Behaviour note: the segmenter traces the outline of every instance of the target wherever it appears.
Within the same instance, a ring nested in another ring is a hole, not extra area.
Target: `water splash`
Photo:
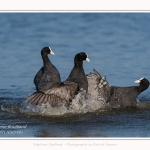
[[[12,103],[2,104],[0,107],[1,111],[6,112],[13,114],[20,114],[18,115],[25,114],[30,115],[51,116],[63,116],[68,115],[68,116],[80,114],[91,113],[109,111],[112,109],[108,106],[110,105],[106,103],[104,99],[98,98],[96,101],[96,97],[98,96],[92,97],[94,96],[90,94],[86,94],[85,91],[80,91],[75,97],[72,101],[71,105],[69,106],[64,105],[57,107],[52,107],[49,103],[38,105],[33,105],[24,100],[19,104]],[[147,101],[145,102],[138,101],[137,104],[137,108],[140,109],[150,109],[150,102]]]
[[[103,110],[105,107],[105,103],[103,99],[96,101],[90,94],[86,94],[86,92],[85,91],[81,89],[80,91],[75,97],[72,101],[71,105],[70,106],[66,106],[65,104],[61,106],[57,107],[52,107],[49,103],[37,105],[33,105],[27,102],[28,101],[23,102],[23,108],[24,108],[22,112],[34,115],[54,116],[66,115],[66,114],[70,115],[75,114],[83,114],[89,112],[93,112],[100,109]]]

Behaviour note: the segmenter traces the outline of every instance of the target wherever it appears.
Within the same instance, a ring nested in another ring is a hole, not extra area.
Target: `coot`
[[[107,81],[105,76],[101,77],[101,76],[94,68],[94,73],[92,73],[89,75],[87,75],[88,82],[89,84],[88,89],[89,87],[89,94],[93,94],[95,91],[97,98],[96,96],[96,100],[100,99],[104,99],[107,105],[108,103],[111,107],[112,108],[128,107],[132,107],[136,106],[137,102],[136,100],[139,94],[145,90],[149,87],[149,82],[146,78],[142,78],[134,82],[139,83],[139,86],[120,87],[114,86],[109,85],[109,84]]]
[[[41,50],[41,54],[43,61],[43,66],[37,73],[34,78],[34,83],[36,87],[36,90],[39,91],[47,90],[53,87],[54,87],[61,82],[60,75],[59,71],[56,68],[51,62],[48,56],[48,54],[50,54],[54,55],[54,53],[50,47],[45,47]]]
[[[70,81],[77,82],[79,85],[79,89],[83,88],[84,91],[85,89],[87,93],[88,91],[88,83],[83,67],[83,61],[85,60],[89,62],[91,61],[89,59],[87,53],[83,52],[79,52],[81,53],[76,54],[74,60],[74,65],[73,69],[72,69],[70,74],[68,78],[67,77],[66,81]]]
[[[90,61],[87,54],[85,52],[81,52],[81,53],[76,54],[74,60],[74,66],[69,76],[66,80],[67,81],[62,82],[56,86],[50,89],[46,90],[42,90],[34,93],[25,99],[29,100],[29,103],[37,105],[40,104],[47,103],[47,102],[52,106],[70,105],[70,103],[71,101],[81,88],[82,89],[87,91],[88,89],[88,83],[83,67],[83,61],[85,60],[89,62]]]

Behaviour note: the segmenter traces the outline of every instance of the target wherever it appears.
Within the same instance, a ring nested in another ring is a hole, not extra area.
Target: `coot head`
[[[55,55],[51,48],[49,47],[45,47],[41,50],[41,54],[42,56],[46,54],[46,55],[49,54]]]
[[[140,79],[135,81],[135,83],[139,83],[139,88],[140,92],[144,91],[145,90],[149,87],[149,81],[145,78],[140,78]]]
[[[81,53],[76,54],[74,60],[75,62],[82,61],[86,60],[86,61],[90,62],[89,57],[88,59],[88,54],[84,52],[79,52]]]

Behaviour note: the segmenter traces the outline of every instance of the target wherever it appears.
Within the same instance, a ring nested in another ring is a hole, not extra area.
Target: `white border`
[[[138,138],[136,139],[125,138],[121,139],[117,138],[112,139],[110,138],[106,139],[90,138],[92,139],[86,138],[63,138],[65,139],[55,138],[52,139],[48,138],[34,138],[28,139],[25,138],[21,139],[4,139],[0,141],[1,148],[10,149],[15,148],[15,150],[25,149],[29,149],[28,148],[33,150],[42,149],[53,149],[71,148],[71,150],[77,149],[81,149],[85,148],[91,150],[91,148],[93,148],[97,150],[102,149],[108,150],[106,149],[116,150],[129,149],[133,148],[137,150],[142,150],[140,149],[149,150],[149,140],[144,138],[145,139],[139,140]]]
[[[149,4],[149,0],[106,0],[10,0],[0,0],[0,10],[3,11],[44,11],[88,11],[131,11],[149,11],[150,9]]]
[[[89,13],[96,12],[106,12],[110,13],[123,12],[131,12],[138,13],[136,12],[145,13],[150,12],[150,9],[149,0],[95,0],[0,0],[0,12],[3,13],[10,13],[15,12],[26,13],[30,12],[41,13],[45,13],[49,12],[56,13],[67,13],[76,12],[74,13],[83,12],[91,12]],[[98,149],[109,149],[114,150],[127,149],[135,148],[133,149],[139,150],[144,149],[145,150],[149,149],[150,138],[0,138],[0,146],[3,150],[4,147],[7,150],[8,148],[11,149],[15,148],[15,150],[26,149],[31,149],[32,147],[32,150],[36,149],[47,149],[51,148],[55,149],[66,148],[71,148],[72,150],[77,148],[80,149],[86,148],[91,149],[91,148]],[[98,143],[96,144],[105,143],[103,144],[110,143],[116,143],[116,146],[81,146],[74,146],[64,145],[69,142],[77,144],[83,144],[81,143],[89,144]],[[50,146],[46,147],[42,146],[35,146],[35,143],[43,144],[46,143],[65,143],[62,147],[58,146]]]

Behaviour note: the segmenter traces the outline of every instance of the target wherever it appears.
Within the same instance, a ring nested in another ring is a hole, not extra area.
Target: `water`
[[[150,38],[150,13],[0,13],[1,22],[0,23],[0,50],[1,54],[0,65],[0,121],[0,137],[107,137],[150,137],[150,90],[148,89],[139,95],[138,99],[139,103],[138,108],[119,109],[107,110],[102,109],[90,111],[84,108],[78,112],[78,110],[68,114],[63,108],[54,110],[49,113],[41,111],[41,108],[32,108],[25,103],[23,99],[35,91],[35,87],[33,83],[33,78],[42,65],[42,60],[40,54],[41,49],[46,46],[50,46],[55,53],[55,56],[48,56],[60,72],[62,81],[67,78],[73,66],[73,59],[75,54],[82,51],[87,52],[91,61],[90,63],[84,61],[84,67],[86,74],[93,71],[93,67],[102,75],[106,75],[108,81],[110,85],[121,86],[128,86],[137,85],[133,82],[141,77],[145,77],[150,80],[150,76],[149,72],[150,68],[150,52],[149,48]]]

